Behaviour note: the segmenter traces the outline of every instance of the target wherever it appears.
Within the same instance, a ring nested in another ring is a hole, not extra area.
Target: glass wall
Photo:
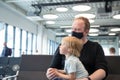
[[[1,55],[3,47],[3,44],[5,40],[5,28],[4,23],[0,22],[0,55]]]
[[[27,54],[32,54],[32,49],[33,51],[32,46],[33,41],[32,38],[32,34],[30,33],[28,33],[28,37],[27,41],[28,39],[27,43],[28,41],[27,46],[28,50]]]
[[[34,34],[28,31],[26,31],[15,26],[10,25],[3,22],[0,22],[0,57],[4,46],[3,45],[4,42],[7,42],[8,47],[12,49],[12,53],[11,57],[19,57],[24,54],[27,55],[31,55],[35,54],[37,49],[38,49],[37,46],[37,35]],[[96,36],[98,37],[87,37],[91,40],[97,42],[102,45],[103,49],[104,49],[105,55],[109,55],[110,53],[109,54],[109,49],[110,47],[114,47],[116,50],[116,55],[120,55],[119,52],[119,37],[117,36],[98,36],[100,37]],[[59,45],[59,43],[53,40],[48,40],[48,52],[47,50],[48,54],[47,52],[48,55],[52,55],[54,54],[56,50]]]
[[[36,35],[34,34],[19,28],[13,26],[2,22],[0,22],[0,57],[4,46],[3,45],[4,42],[7,42],[7,46],[12,49],[12,53],[11,57],[19,57],[24,54],[28,55],[29,54],[33,54],[33,51],[37,50],[36,49]]]
[[[52,40],[48,40],[49,44],[48,45],[49,55],[53,55],[54,54],[56,50],[59,45],[60,44]]]
[[[109,49],[112,47],[114,47],[116,51],[115,55],[119,55],[119,37],[117,36],[101,36],[97,37],[99,36],[95,37],[96,36],[92,37],[89,37],[90,40],[96,42],[97,42],[102,46],[105,53],[105,55],[110,55]]]
[[[15,33],[15,50],[14,48],[15,52],[14,50],[14,56],[19,57],[21,55],[20,42],[21,44],[20,40],[21,38],[20,33],[21,33],[19,28],[16,28]]]

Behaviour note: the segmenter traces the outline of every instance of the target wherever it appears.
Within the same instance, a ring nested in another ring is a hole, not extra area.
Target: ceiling
[[[21,13],[27,17],[28,16],[33,15],[38,17],[39,15],[39,20],[32,20],[43,24],[45,28],[55,31],[57,33],[66,33],[63,35],[67,35],[70,34],[64,31],[72,27],[65,27],[61,28],[60,26],[71,26],[73,20],[75,15],[85,13],[95,14],[95,18],[93,18],[91,19],[95,21],[92,24],[91,22],[91,26],[100,25],[100,27],[92,27],[90,28],[99,29],[99,32],[95,32],[100,34],[98,35],[107,35],[111,32],[110,29],[115,28],[120,28],[120,19],[113,19],[113,15],[120,13],[120,0],[3,0],[3,2],[17,10]],[[52,21],[55,21],[55,24],[48,24],[45,22],[51,20],[49,19],[45,19],[44,20],[43,15],[46,14],[48,13],[52,13],[57,15],[59,17],[56,19],[52,19]],[[76,5],[87,5],[91,7],[91,9],[90,10],[81,12],[82,11],[75,11],[71,8]],[[66,12],[59,12],[55,9],[59,7],[64,7],[68,8],[68,11]],[[116,35],[120,35],[120,31],[115,31]],[[105,6],[109,6],[108,4],[105,4],[109,2],[111,3],[110,5],[110,9]],[[60,36],[62,35],[57,35]]]

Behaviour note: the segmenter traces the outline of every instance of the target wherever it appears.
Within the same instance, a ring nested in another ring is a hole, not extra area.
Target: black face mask
[[[81,32],[74,32],[73,30],[72,35],[73,36],[80,39],[83,37],[83,33]]]

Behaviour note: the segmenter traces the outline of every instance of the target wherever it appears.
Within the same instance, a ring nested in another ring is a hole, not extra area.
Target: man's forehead
[[[72,27],[73,28],[81,28],[85,26],[85,24],[79,23],[75,23],[77,24],[73,24]]]
[[[72,25],[85,25],[84,21],[82,20],[75,20]]]

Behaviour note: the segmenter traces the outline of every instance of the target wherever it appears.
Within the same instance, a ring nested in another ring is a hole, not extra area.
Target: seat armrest
[[[15,79],[13,80],[17,80],[17,78],[19,71],[17,71],[15,75],[9,76],[5,76],[7,77],[2,78],[2,80],[7,80],[13,78]]]
[[[13,76],[8,76],[3,78],[2,80],[6,80],[9,79],[14,78],[14,79],[15,80],[15,79],[17,76],[18,75],[11,75]]]

